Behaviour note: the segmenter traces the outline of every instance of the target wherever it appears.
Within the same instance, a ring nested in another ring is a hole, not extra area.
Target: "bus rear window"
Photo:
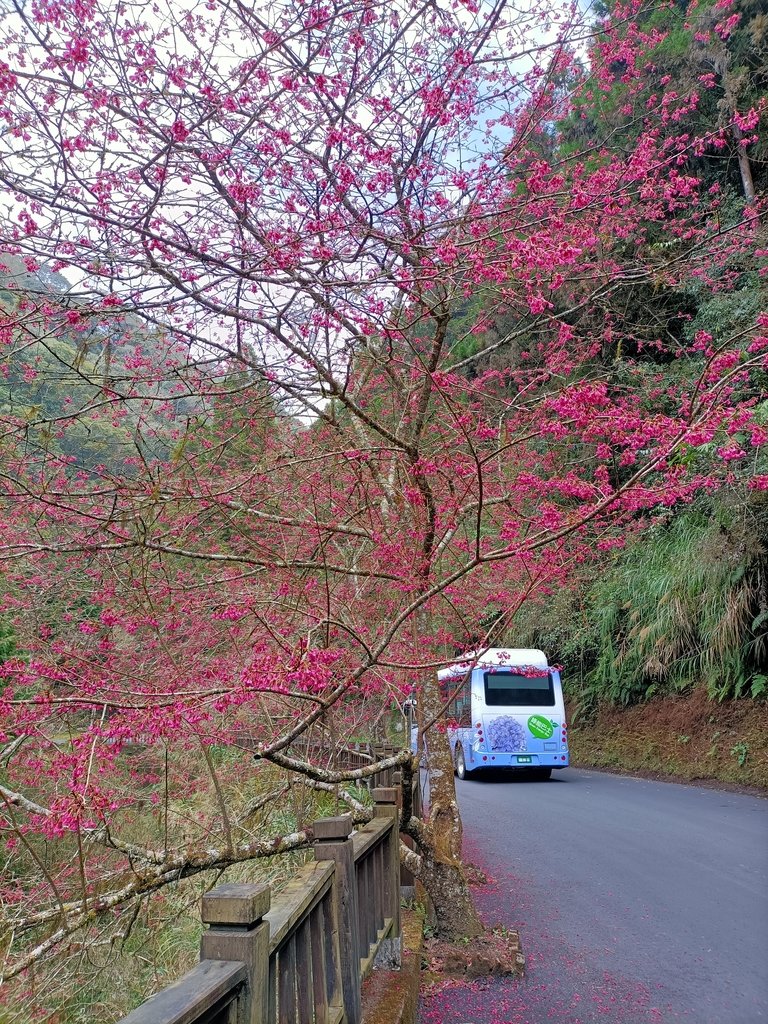
[[[555,697],[553,683],[551,674],[530,677],[507,671],[484,672],[485,696],[486,706],[525,706],[548,707],[555,706]]]

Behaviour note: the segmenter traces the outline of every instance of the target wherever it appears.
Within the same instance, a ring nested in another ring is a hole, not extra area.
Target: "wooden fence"
[[[202,921],[209,926],[201,940],[201,963],[176,983],[158,993],[123,1020],[122,1024],[359,1024],[361,984],[379,954],[390,966],[400,959],[400,884],[398,818],[401,792],[395,787],[374,788],[375,817],[353,834],[351,814],[322,819],[313,824],[315,861],[300,868],[272,903],[268,885],[222,885],[202,897]]]

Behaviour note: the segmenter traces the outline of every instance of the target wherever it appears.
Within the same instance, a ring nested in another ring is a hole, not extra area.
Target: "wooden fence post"
[[[341,964],[342,991],[347,1024],[361,1024],[361,992],[356,878],[353,844],[350,836],[353,828],[351,814],[346,814],[338,817],[326,818],[314,822],[313,829],[315,839],[314,850],[316,861],[333,860],[335,864],[334,883],[334,900]]]
[[[202,900],[202,921],[210,926],[201,939],[201,960],[242,961],[248,969],[247,999],[243,1008],[238,1008],[238,1024],[264,1024],[268,1016],[268,995],[270,928],[269,923],[261,920],[270,908],[270,890],[268,885],[238,884],[224,884],[205,894]]]
[[[397,790],[397,803],[398,811],[402,811],[403,801],[403,792],[402,771],[395,771],[393,775],[392,787]]]
[[[372,794],[375,804],[375,809],[377,817],[388,817],[393,821],[387,844],[386,866],[383,881],[384,886],[385,916],[393,918],[392,939],[383,944],[376,961],[390,969],[399,969],[401,965],[400,870],[400,846],[398,797],[400,793],[397,788],[375,788]]]

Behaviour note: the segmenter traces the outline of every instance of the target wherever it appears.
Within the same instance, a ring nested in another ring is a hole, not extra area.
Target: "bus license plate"
[[[532,756],[517,756],[517,764],[532,764]]]

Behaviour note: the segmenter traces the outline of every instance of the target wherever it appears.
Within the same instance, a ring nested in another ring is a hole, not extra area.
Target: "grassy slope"
[[[768,788],[768,704],[750,700],[710,702],[702,688],[681,696],[660,698],[626,709],[604,706],[593,721],[574,724],[569,731],[572,763],[576,766],[592,766],[621,771],[634,771],[663,774],[686,780],[714,780],[733,784]]]

